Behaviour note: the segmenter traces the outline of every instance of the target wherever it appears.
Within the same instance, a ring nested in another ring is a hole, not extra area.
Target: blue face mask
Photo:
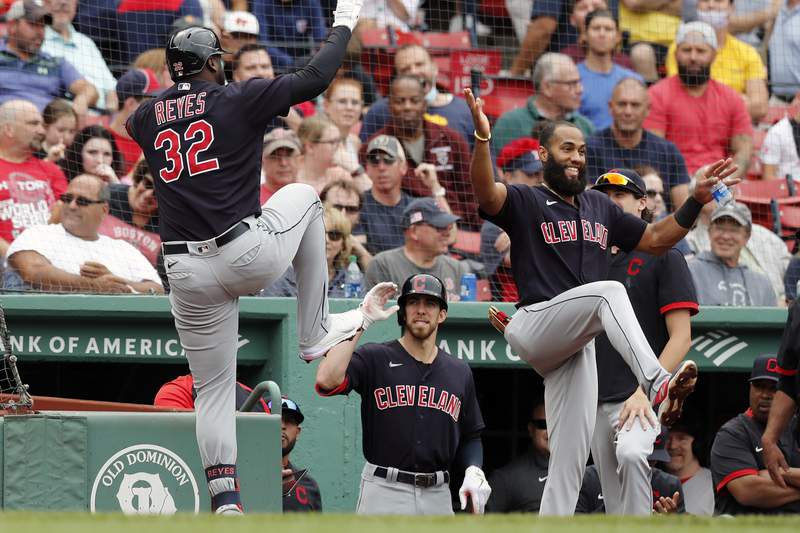
[[[435,101],[438,95],[438,90],[435,83],[431,83],[432,87],[426,94],[424,98],[428,105],[432,105]]]
[[[702,11],[698,10],[697,13],[698,20],[708,24],[715,29],[722,29],[728,26],[729,12],[724,10],[716,10]]]

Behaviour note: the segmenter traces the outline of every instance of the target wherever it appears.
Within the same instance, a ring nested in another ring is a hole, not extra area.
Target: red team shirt
[[[67,190],[67,181],[62,171],[53,163],[30,156],[24,163],[15,163],[0,158],[0,237],[10,243],[28,227],[47,224],[50,216],[50,208],[57,198]]]

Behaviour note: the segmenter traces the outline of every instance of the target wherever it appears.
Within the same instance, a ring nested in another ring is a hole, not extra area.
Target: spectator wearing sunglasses
[[[324,223],[326,230],[326,252],[328,277],[328,298],[345,298],[345,290],[344,290],[346,270],[349,263],[349,257],[353,254],[351,228],[350,221],[338,210],[326,206],[324,213]],[[267,297],[297,297],[296,277],[291,265],[283,276],[264,289],[259,295]]]
[[[302,430],[301,425],[305,419],[298,404],[285,396],[282,400],[282,417],[281,434],[282,456],[283,503],[283,512],[292,512],[322,511],[322,501],[319,485],[308,473],[308,469],[299,469],[290,461],[290,455],[294,448]],[[267,404],[271,409],[271,401]]]
[[[7,276],[3,285],[20,289],[22,284],[31,289],[55,292],[118,293],[164,293],[156,271],[147,259],[128,242],[98,234],[98,230],[108,213],[109,190],[106,184],[96,176],[83,174],[74,178],[61,198],[61,223],[31,227],[22,233],[9,248],[6,266],[19,277]],[[12,280],[21,282],[14,287]]]
[[[460,278],[470,270],[466,263],[458,261],[448,255],[448,248],[453,226],[460,218],[441,209],[433,198],[418,198],[409,203],[403,213],[401,225],[403,229],[404,241],[402,246],[379,253],[374,258],[366,272],[366,290],[370,289],[380,282],[393,282],[399,286],[407,279],[416,274],[424,273],[434,275],[442,281],[448,293],[448,300],[459,300]]]
[[[302,150],[299,140],[295,134],[289,130],[280,128],[275,128],[264,136],[264,145],[262,153],[262,182],[260,188],[260,205],[265,204],[281,187],[297,181],[299,166],[299,158]]]
[[[506,465],[494,471],[489,478],[492,492],[487,504],[487,512],[504,513],[517,512],[538,513],[548,473],[549,451],[544,401],[540,399],[532,409],[527,425],[527,430],[531,443],[529,450]]]
[[[398,138],[386,135],[380,135],[372,139],[368,144],[365,163],[366,171],[373,183],[372,188],[364,193],[364,203],[361,210],[359,230],[366,235],[367,249],[374,254],[402,246],[404,242],[402,223],[403,212],[413,198],[401,189],[403,177],[406,173],[407,167],[404,150]]]
[[[360,190],[352,180],[339,179],[329,183],[320,194],[320,198],[325,206],[341,212],[350,222],[352,230],[352,253],[356,256],[362,271],[366,270],[372,259],[372,255],[365,246],[367,242],[367,237],[359,223],[362,198]]]
[[[325,116],[319,114],[303,119],[297,133],[302,146],[302,155],[297,181],[313,186],[319,194],[326,184],[337,178],[350,176],[349,173],[337,165],[336,154],[342,147],[342,138],[338,127]]]
[[[598,468],[606,510],[609,514],[648,515],[652,513],[651,480],[652,472],[647,460],[661,429],[650,401],[621,355],[615,350],[606,334],[602,333],[595,340],[598,382],[598,407],[591,453]],[[626,252],[612,247],[607,279],[619,282],[625,287],[635,314],[652,349],[665,369],[672,372],[681,364],[691,345],[690,316],[698,312],[698,301],[691,275],[682,253],[673,247],[661,257],[638,251]],[[634,170],[616,169],[599,176],[593,188],[604,193],[626,213],[637,216],[649,223],[653,218],[647,207],[646,187],[644,181]]]
[[[159,233],[158,206],[154,191],[154,183],[152,174],[145,160],[141,159],[135,166],[131,175],[132,185],[122,183],[109,185],[109,214],[103,220],[98,233],[112,238],[125,240],[138,249],[153,265],[157,265],[160,253],[161,243]]]

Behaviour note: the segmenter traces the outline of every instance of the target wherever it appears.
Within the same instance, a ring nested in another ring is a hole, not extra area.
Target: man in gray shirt
[[[764,275],[753,271],[739,261],[741,252],[751,235],[752,219],[750,211],[746,205],[739,203],[734,203],[717,207],[711,216],[708,232],[712,250],[700,253],[688,263],[697,290],[698,302],[702,305],[735,306],[777,306],[777,298],[768,278]]]
[[[452,226],[459,218],[442,210],[433,198],[418,198],[409,203],[403,213],[404,245],[375,255],[366,272],[366,291],[380,282],[392,281],[400,285],[413,274],[426,273],[434,275],[443,281],[448,292],[448,299],[458,300],[461,276],[470,271],[466,265],[447,255]]]

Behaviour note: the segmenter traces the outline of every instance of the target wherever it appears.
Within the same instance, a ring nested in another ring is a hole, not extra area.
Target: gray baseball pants
[[[647,457],[652,453],[654,442],[660,432],[660,425],[656,423],[655,428],[643,429],[639,420],[635,420],[629,430],[616,429],[624,402],[599,404],[597,408],[597,417],[591,446],[592,456],[598,469],[607,514],[648,516],[652,514],[653,503],[652,498],[651,470]]]
[[[362,471],[360,492],[356,510],[357,514],[433,515],[453,515],[452,502],[449,485],[444,482],[444,473],[436,473],[442,480],[437,485],[430,487],[418,487],[396,481],[396,476],[399,470],[395,468],[390,468],[386,479],[374,476],[376,465],[367,462]]]
[[[239,310],[239,297],[256,293],[282,275],[292,263],[297,279],[297,328],[301,347],[312,346],[326,334],[323,328],[328,319],[327,283],[328,279],[322,204],[314,189],[306,184],[290,184],[277,191],[263,207],[261,216],[243,219],[251,229],[218,250],[212,241],[188,242],[189,254],[172,254],[165,257],[165,266],[170,283],[170,300],[176,328],[190,367],[195,387],[196,434],[204,467],[222,464],[235,464],[237,455],[235,412],[235,389]]]
[[[601,281],[582,285],[566,291],[550,300],[519,308],[505,329],[505,338],[514,351],[544,378],[546,415],[550,450],[549,470],[540,508],[540,515],[573,515],[581,486],[596,420],[598,401],[597,371],[593,339],[604,330],[611,343],[627,363],[644,389],[652,397],[657,389],[670,375],[659,363],[638,323],[624,286],[617,281]]]

